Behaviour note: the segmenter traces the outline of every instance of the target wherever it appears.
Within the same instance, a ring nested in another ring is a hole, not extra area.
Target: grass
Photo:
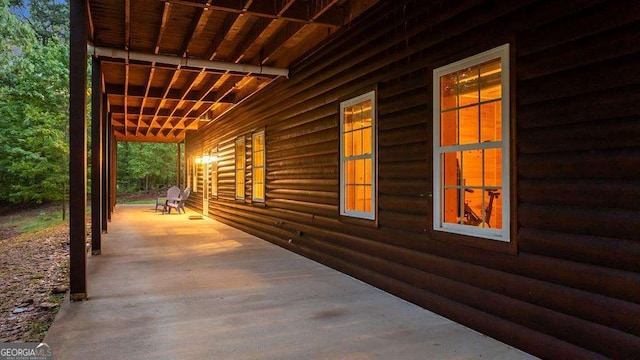
[[[135,200],[123,201],[122,204],[140,204],[151,205],[155,205],[156,201],[156,199],[141,199],[139,200]]]
[[[61,223],[63,222],[61,212],[58,206],[44,206],[36,209],[19,210],[6,215],[0,216],[0,241],[18,235],[36,232]]]
[[[26,219],[24,225],[20,228],[20,232],[23,233],[32,232],[44,229],[62,222],[62,216],[61,212],[57,211],[49,212],[41,211],[39,215],[35,218],[31,219]]]

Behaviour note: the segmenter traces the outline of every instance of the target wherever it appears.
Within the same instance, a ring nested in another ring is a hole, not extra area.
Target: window
[[[433,139],[434,207],[434,229],[437,230],[504,241],[509,241],[509,85],[509,46],[507,44],[434,70],[434,127]]]
[[[375,90],[340,103],[340,162],[341,166],[340,179],[340,214],[365,219],[375,220],[376,198],[376,159],[375,155],[376,147],[375,138],[376,128]]]
[[[235,183],[236,193],[235,195],[236,199],[244,199],[245,193],[245,142],[244,138],[237,138],[235,144]]]
[[[215,148],[211,150],[210,154],[210,158],[211,164],[210,163],[211,179],[211,195],[213,196],[217,196],[218,194],[218,163],[217,148]]]
[[[192,158],[190,157],[186,159],[186,177],[187,177],[186,181],[186,185],[187,187],[191,187],[192,179],[192,169],[191,171],[192,165]]]
[[[198,168],[200,164],[201,160],[199,157],[194,157],[194,160],[192,160],[192,170],[193,170],[192,174],[192,178],[193,188],[191,189],[193,193],[196,193],[198,189]]]
[[[265,132],[264,131],[257,132],[252,135],[252,187],[253,185],[252,197],[253,201],[260,202],[264,202],[265,198]]]

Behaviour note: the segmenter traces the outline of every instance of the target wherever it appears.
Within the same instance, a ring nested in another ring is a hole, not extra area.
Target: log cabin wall
[[[640,1],[486,1],[384,1],[368,10],[349,27],[338,32],[328,43],[291,68],[291,79],[280,81],[186,138],[187,158],[218,148],[218,196],[209,198],[209,213],[213,218],[332,267],[530,353],[545,358],[639,358],[640,350],[640,161]],[[444,237],[432,230],[432,77],[433,69],[506,43],[511,46],[512,136],[511,240],[509,244],[454,235]],[[377,224],[345,220],[339,216],[339,102],[377,88],[378,153]],[[266,202],[251,202],[251,134],[263,128],[266,135]],[[235,199],[235,141],[239,137],[246,138],[245,198]],[[192,196],[188,205],[198,211],[202,208],[201,190]]]

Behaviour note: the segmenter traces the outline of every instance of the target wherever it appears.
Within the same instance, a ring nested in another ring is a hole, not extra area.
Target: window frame
[[[509,243],[511,242],[511,182],[511,169],[510,165],[511,151],[510,136],[511,114],[510,47],[508,43],[438,68],[433,70],[433,142],[432,146],[433,154],[432,160],[433,166],[433,229],[438,232],[450,233]],[[500,57],[501,69],[501,85],[502,89],[501,104],[501,124],[502,128],[501,141],[497,142],[444,146],[440,146],[441,136],[441,115],[440,111],[441,97],[440,83],[441,77],[465,68],[478,65]],[[501,193],[502,201],[502,229],[498,231],[494,229],[481,228],[469,225],[446,223],[442,220],[443,198],[443,164],[441,155],[447,152],[470,150],[481,150],[488,148],[502,149],[502,189]],[[502,143],[499,147],[491,146],[497,143]]]
[[[378,151],[377,146],[377,91],[374,89],[357,96],[349,98],[340,102],[339,111],[339,173],[340,171],[339,181],[340,207],[339,205],[340,216],[377,222],[377,155]],[[371,154],[345,157],[344,130],[344,112],[345,108],[368,100],[371,100],[371,113],[372,117],[371,136]],[[371,212],[352,211],[346,209],[345,182],[345,164],[347,160],[354,159],[364,159],[371,158],[372,166],[371,172],[372,176],[371,183]]]
[[[235,192],[234,196],[236,200],[245,200],[246,194],[246,141],[244,136],[236,138],[234,145],[234,184]],[[242,183],[242,195],[237,194],[239,189],[238,184],[238,171],[241,170],[237,168],[238,159],[238,155],[242,155],[244,166],[241,173],[243,178]],[[242,153],[238,154],[238,145],[242,143]]]
[[[260,129],[262,130],[257,131],[252,134],[251,141],[252,147],[251,151],[252,169],[252,202],[265,202],[266,194],[266,140],[265,129]],[[255,146],[255,139],[260,136],[262,136],[262,142],[263,146],[262,153],[262,165],[258,167],[262,169],[261,183],[262,185],[262,192],[263,196],[260,198],[255,195],[256,174],[255,153],[256,155]]]

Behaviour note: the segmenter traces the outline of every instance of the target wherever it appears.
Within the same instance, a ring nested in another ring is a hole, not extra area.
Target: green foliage
[[[0,117],[0,200],[11,203],[39,203],[60,200],[62,183],[67,181],[68,173],[68,143],[67,139],[68,99],[68,45],[53,39],[45,45],[37,41],[37,36],[31,26],[18,20],[9,10],[8,0],[0,0]]]
[[[163,187],[167,187],[175,184],[176,174],[176,144],[156,143],[118,143],[118,182],[122,189],[126,191],[149,190],[153,188]]]
[[[12,0],[8,2],[14,10],[14,13],[18,14],[24,22],[28,23],[34,32],[41,44],[46,46],[50,40],[55,39],[59,42],[64,43],[68,42],[69,38],[69,8],[67,2],[63,0],[31,0],[27,1],[19,0]]]

